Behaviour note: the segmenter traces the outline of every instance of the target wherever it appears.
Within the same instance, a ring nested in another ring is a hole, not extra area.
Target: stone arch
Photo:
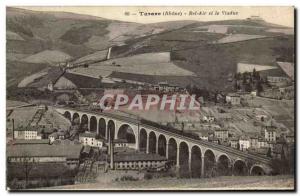
[[[251,167],[250,171],[250,175],[257,176],[265,175],[266,173],[263,168],[263,167],[259,165],[255,165]]]
[[[174,165],[176,164],[177,157],[177,153],[178,147],[176,140],[174,138],[170,138],[168,144],[168,159],[171,160],[171,164]]]
[[[97,118],[95,116],[91,116],[90,120],[89,124],[90,122],[90,131],[93,132],[97,132]]]
[[[98,132],[100,137],[105,138],[106,138],[106,122],[104,118],[100,118],[98,124]]]
[[[72,120],[72,122],[76,124],[80,124],[80,116],[76,111],[73,115]]]
[[[158,154],[162,156],[166,156],[166,141],[167,141],[165,136],[161,134],[160,136],[159,134],[158,141]]]
[[[113,120],[109,120],[108,123],[107,130],[108,128],[107,133],[107,137],[111,139],[112,141],[114,139],[115,135],[115,124]]]
[[[207,177],[212,177],[216,176],[216,161],[215,156],[212,150],[208,149],[207,149],[204,154],[204,176]]]
[[[245,162],[241,160],[237,160],[234,162],[233,169],[233,174],[236,176],[244,176],[248,174],[248,171],[247,166]]]
[[[89,120],[87,115],[85,114],[84,113],[81,117],[81,122],[80,120],[81,124],[80,122],[81,130],[82,132],[87,131],[88,131],[88,126]]]
[[[191,152],[191,177],[196,178],[200,178],[201,176],[202,159],[202,156],[200,147],[195,145],[195,146],[192,147]]]
[[[71,113],[69,111],[65,111],[65,112],[63,116],[69,120],[70,122],[71,120]]]
[[[156,153],[156,144],[157,140],[156,135],[152,130],[149,135],[149,148],[148,146],[149,150],[149,153]]]
[[[185,142],[181,142],[179,146],[179,162],[180,170],[179,170],[181,178],[182,177],[189,177],[189,147],[187,143]]]
[[[117,133],[117,138],[120,139],[126,139],[128,143],[136,143],[136,137],[131,126],[128,124],[124,124],[120,126]]]
[[[223,154],[219,156],[217,162],[217,175],[220,176],[226,176],[231,175],[230,162],[231,164],[231,162],[228,156],[224,154]]]
[[[147,148],[147,140],[148,138],[146,130],[143,128],[142,128],[139,133],[140,135],[139,144],[139,148],[141,152],[146,152]]]

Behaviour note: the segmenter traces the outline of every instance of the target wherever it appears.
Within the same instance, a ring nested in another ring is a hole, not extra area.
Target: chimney
[[[114,168],[114,150],[113,141],[113,137],[112,139],[110,135],[109,137],[109,141],[110,149],[110,167],[112,171]]]
[[[14,119],[12,119],[12,136],[14,141],[15,137],[14,135],[15,133],[14,134],[15,129],[14,124]]]

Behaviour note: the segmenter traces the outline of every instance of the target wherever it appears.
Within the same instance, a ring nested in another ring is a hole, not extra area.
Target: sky
[[[179,6],[168,7],[162,6],[158,7],[128,7],[124,6],[120,7],[116,6],[115,7],[111,6],[102,7],[94,6],[76,6],[78,7],[70,6],[29,6],[25,7],[18,7],[20,8],[38,11],[59,11],[90,15],[109,19],[141,23],[151,23],[169,21],[186,20],[209,21],[237,19],[245,19],[253,15],[259,16],[268,22],[285,26],[294,27],[294,8],[290,6],[280,6],[274,7],[270,6],[252,7],[248,6],[232,7],[209,7],[202,6],[204,7],[185,7]],[[156,13],[166,12],[164,11],[177,13],[177,15],[169,15],[168,16],[162,15],[154,15],[150,16],[140,15],[140,12],[149,13],[147,12]],[[196,12],[194,11],[205,13],[205,15],[189,15],[190,12]],[[130,13],[129,15],[125,15],[126,11]],[[181,11],[182,16],[178,15]],[[217,11],[219,14],[215,15]],[[211,15],[208,13],[214,13]]]

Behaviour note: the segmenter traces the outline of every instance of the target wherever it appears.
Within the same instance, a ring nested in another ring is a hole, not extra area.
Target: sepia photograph
[[[5,182],[7,191],[180,191],[296,191],[296,100],[295,7],[289,6],[6,6],[6,58],[6,132],[5,166],[6,170]]]

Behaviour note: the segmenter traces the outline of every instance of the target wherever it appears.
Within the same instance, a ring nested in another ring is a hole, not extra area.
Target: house
[[[202,122],[211,123],[215,121],[215,117],[213,116],[203,116],[202,120],[204,121]]]
[[[167,92],[175,92],[180,90],[184,90],[178,86],[174,85],[167,84],[169,83],[167,82],[159,82],[158,84],[153,86],[153,90]]]
[[[68,138],[69,134],[67,131],[63,131],[61,130],[57,132],[54,132],[48,136],[49,142],[51,144],[56,140],[63,140],[67,138]]]
[[[267,76],[267,81],[272,85],[277,86],[281,86],[286,85],[290,83],[291,83],[291,79],[287,77],[277,76]]]
[[[208,132],[201,132],[199,135],[199,137],[201,140],[208,141],[209,136],[210,136]]]
[[[273,126],[266,126],[264,130],[264,136],[266,141],[276,141],[276,132],[277,128]]]
[[[266,142],[265,138],[259,138],[258,141],[257,145],[258,143],[258,148],[264,148],[268,146],[267,141]]]
[[[130,146],[127,140],[125,139],[117,139],[113,140],[113,143],[114,147],[130,147]]]
[[[90,132],[87,132],[79,134],[79,139],[80,143],[81,143],[85,146],[89,146],[93,147],[102,148],[103,146],[104,140],[99,138],[99,139],[95,136],[97,136],[97,133]]]
[[[237,149],[238,148],[239,140],[236,138],[231,138],[230,140],[229,138],[230,147]]]
[[[113,164],[115,169],[120,170],[149,170],[147,169],[164,170],[166,167],[167,159],[166,157],[156,154],[136,153],[138,152],[130,153],[125,152],[123,153],[118,153],[114,155],[114,162]],[[110,158],[109,161],[110,163]]]
[[[267,142],[267,147],[271,149],[273,151],[274,148],[276,143],[275,141],[271,141]]]
[[[239,139],[239,142],[240,150],[245,151],[250,147],[250,140],[248,138],[244,137],[243,139],[243,137]]]
[[[28,126],[27,127],[23,128],[25,127],[19,127],[14,130],[14,139],[27,139],[25,140],[34,139],[42,139],[40,134],[38,130],[38,127]]]
[[[226,95],[226,103],[233,105],[240,105],[241,101],[241,99],[240,95],[233,93],[228,93],[230,94]]]
[[[216,129],[214,132],[214,136],[218,139],[222,141],[224,141],[228,139],[228,132],[229,134],[228,130],[222,129]]]
[[[259,148],[258,143],[258,137],[257,136],[253,136],[251,137],[250,138],[250,147],[255,149],[258,148]]]
[[[219,144],[219,139],[215,137],[210,137],[209,136],[208,141],[216,144]]]
[[[294,143],[294,134],[288,134],[287,136],[286,134],[286,139],[287,143]]]

